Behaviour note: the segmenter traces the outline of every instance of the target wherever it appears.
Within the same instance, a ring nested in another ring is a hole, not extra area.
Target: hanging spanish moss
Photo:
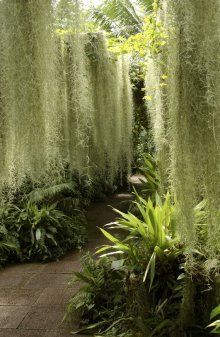
[[[59,63],[61,79],[65,82],[65,85],[60,85],[60,93],[62,101],[64,100],[63,129],[64,149],[64,158],[66,162],[70,164],[71,170],[75,170],[80,173],[93,175],[98,173],[102,178],[112,183],[119,172],[124,173],[128,172],[131,162],[131,149],[132,115],[133,111],[131,87],[129,76],[128,62],[125,57],[118,58],[108,51],[105,37],[103,33],[94,33],[84,34],[75,32],[61,36],[58,42]]]
[[[2,0],[1,23],[0,70],[1,74],[0,85],[0,114],[1,122],[0,126],[1,176],[1,185],[5,184],[17,188],[27,177],[33,182],[39,182],[48,177],[47,182],[56,180],[58,176],[62,178],[62,172],[68,168],[69,173],[81,175],[86,174],[92,176],[98,174],[111,184],[119,174],[128,172],[131,160],[132,98],[130,85],[128,64],[124,57],[118,58],[109,53],[104,33],[84,34],[79,28],[80,20],[76,14],[76,27],[72,29],[71,33],[58,35],[52,30],[51,0],[39,1],[29,0],[25,2],[21,0]]]
[[[147,56],[147,71],[145,81],[148,100],[148,111],[152,126],[153,136],[156,152],[156,156],[161,183],[162,188],[168,185],[168,181],[169,172],[169,146],[167,134],[167,116],[166,89],[165,82],[162,77],[166,77],[165,56],[165,52],[162,56],[159,54],[150,55],[150,52]]]
[[[89,34],[89,40],[86,47],[86,51],[89,61],[90,85],[93,92],[94,110],[94,114],[90,152],[91,160],[91,164],[98,168],[109,181],[112,181],[116,175],[120,170],[128,171],[131,159],[131,139],[132,117],[132,99],[131,88],[129,78],[129,73],[126,60],[123,57],[118,59],[108,51],[105,37],[102,32],[97,34]],[[126,146],[126,156],[124,146]]]
[[[66,83],[67,93],[66,97],[67,101],[66,129],[65,130],[66,142],[68,155],[67,160],[70,164],[71,170],[75,169],[81,174],[89,165],[89,141],[91,124],[93,116],[93,108],[91,94],[91,88],[89,88],[89,83],[86,71],[86,57],[84,47],[85,40],[84,36],[81,37],[77,34],[66,36],[64,43],[64,59],[66,79]]]
[[[206,244],[207,252],[212,256],[218,255],[219,247],[218,235],[219,231],[219,215],[220,193],[219,189],[220,173],[220,62],[219,54],[220,8],[220,1],[190,0],[178,1],[168,0],[163,2],[163,12],[164,24],[169,36],[165,50],[168,50],[167,61],[166,113],[167,125],[166,136],[171,152],[170,177],[175,193],[179,214],[179,230],[190,252],[197,245],[197,236],[194,215],[194,206],[203,199],[206,199],[209,218],[208,240]],[[163,132],[164,110],[164,104],[158,107],[158,117],[154,121],[154,127],[157,137]],[[160,69],[156,67],[153,74],[157,80],[160,73]],[[161,94],[157,91],[156,95],[161,98]]]
[[[119,115],[121,119],[119,122],[122,141],[120,151],[122,158],[122,172],[129,172],[130,168],[131,168],[132,154],[131,138],[133,118],[133,103],[131,86],[129,74],[129,59],[125,56],[121,56],[122,68],[122,76],[121,81],[119,77],[119,83],[122,87],[122,91],[121,96],[119,99],[122,104],[122,108],[121,106]],[[117,74],[120,74],[119,70]]]
[[[38,1],[32,0],[25,1],[19,0],[14,1],[10,0],[3,0],[1,4],[1,20],[2,24],[1,35],[1,64],[2,80],[1,93],[3,110],[1,118],[1,127],[3,124],[3,135],[1,131],[1,137],[3,145],[1,148],[1,160],[4,166],[1,171],[1,182],[17,185],[27,175],[32,177],[32,179],[38,179],[57,156],[57,151],[56,144],[59,119],[56,109],[57,88],[55,74],[55,54],[51,31],[51,4],[49,0],[42,0]]]

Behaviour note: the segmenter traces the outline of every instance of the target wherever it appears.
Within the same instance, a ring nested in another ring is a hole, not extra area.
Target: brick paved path
[[[77,286],[69,287],[68,282],[72,276],[72,271],[80,270],[80,253],[75,251],[65,256],[62,260],[45,264],[35,263],[17,265],[8,267],[0,271],[0,337],[71,337],[70,331],[78,328],[78,322],[70,324],[62,321],[65,310],[65,306],[72,295],[77,292]],[[88,223],[89,240],[84,250],[94,251],[95,247],[103,243],[103,239],[96,227],[114,220],[115,214],[108,205],[115,207],[121,208],[120,202],[131,197],[129,194],[118,194],[108,198],[105,202],[92,204],[88,209],[87,215]]]

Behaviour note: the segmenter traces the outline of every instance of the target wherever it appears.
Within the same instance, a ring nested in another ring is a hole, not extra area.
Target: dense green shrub
[[[29,261],[36,260],[40,261],[55,260],[64,255],[69,249],[80,248],[84,245],[86,238],[86,220],[84,214],[76,210],[74,215],[70,216],[65,215],[62,211],[58,209],[56,203],[47,205],[43,204],[40,205],[29,201],[22,201],[18,204],[8,203],[3,204],[1,208],[0,219],[4,236],[7,240],[1,258],[11,262],[11,260],[9,248],[17,248],[19,253],[12,256],[20,261]],[[16,247],[11,246],[11,242],[16,242]]]
[[[13,232],[9,232],[4,225],[5,224],[1,224],[0,227],[0,267],[6,264],[10,261],[16,260],[17,256],[19,253],[19,245],[17,237],[17,233]]]
[[[139,215],[128,214],[117,211],[121,217],[117,222],[108,225],[117,234],[113,235],[101,228],[101,230],[106,237],[113,245],[105,245],[97,251],[103,255],[96,261],[90,258],[85,258],[83,271],[76,274],[77,279],[84,282],[80,292],[72,299],[68,308],[69,316],[75,310],[80,312],[82,316],[82,324],[89,326],[88,330],[93,329],[101,335],[112,336],[135,336],[159,336],[167,336],[167,331],[174,331],[178,323],[177,318],[180,310],[182,285],[178,278],[181,274],[180,265],[184,260],[183,250],[176,235],[174,209],[169,194],[164,202],[160,201],[154,207],[151,200],[146,201],[141,197],[135,202],[139,210]]]
[[[23,206],[14,208],[14,210],[9,214],[8,219],[10,220],[9,227],[9,231],[16,232],[18,233],[18,238],[20,246],[22,260],[38,260],[43,261],[56,259],[63,255],[67,251],[74,248],[78,248],[84,244],[85,238],[85,220],[82,215],[74,217],[68,217],[62,212],[57,209],[55,204],[49,206],[45,205],[41,206],[27,202]]]
[[[126,313],[126,304],[124,300],[126,297],[126,289],[121,287],[124,277],[124,273],[116,268],[110,259],[106,258],[98,260],[93,259],[90,255],[86,255],[83,259],[83,271],[76,273],[72,282],[83,282],[84,286],[80,290],[71,300],[68,306],[67,312],[67,316],[71,316],[74,310],[81,315],[82,322],[82,326],[92,323],[89,328],[81,328],[83,330],[112,330],[108,328],[118,319],[118,311],[121,310],[121,318],[119,324],[119,326],[127,320]]]
[[[213,297],[215,297],[215,279],[219,269],[219,263],[217,259],[211,259],[204,244],[207,240],[209,219],[207,209],[207,202],[203,200],[195,206],[193,210],[198,239],[198,243],[195,249],[189,253],[193,255],[193,265],[186,246],[181,242],[177,231],[178,227],[178,219],[173,198],[169,193],[163,196],[157,165],[153,157],[148,155],[144,157],[141,169],[145,178],[139,192],[135,191],[135,198],[128,214],[115,210],[121,217],[115,222],[109,224],[101,231],[110,243],[105,245],[98,249],[97,253],[101,254],[96,260],[89,256],[84,259],[82,272],[76,274],[75,280],[81,282],[82,286],[79,293],[71,299],[67,312],[67,316],[71,317],[74,311],[81,315],[81,332],[97,332],[97,336],[172,337],[189,337],[209,336],[209,331],[205,327],[209,321],[209,313],[213,305]],[[213,323],[213,327],[217,326],[217,322]]]

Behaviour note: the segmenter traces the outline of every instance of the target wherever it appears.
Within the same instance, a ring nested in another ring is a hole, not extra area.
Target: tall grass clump
[[[63,109],[61,128],[63,143],[61,150],[65,161],[70,164],[71,170],[92,176],[99,174],[100,178],[111,184],[120,173],[122,174],[128,172],[131,164],[131,145],[132,119],[133,109],[131,87],[129,75],[129,63],[126,57],[117,57],[108,51],[106,39],[104,33],[78,33],[77,30],[59,36],[57,40],[59,67],[59,74],[61,81],[59,81],[59,91],[62,102],[59,109]]]
[[[161,189],[165,191],[168,184],[169,176],[169,142],[167,132],[168,127],[167,104],[167,43],[168,33],[162,23],[165,14],[160,10],[160,6],[158,5],[158,1],[154,1],[154,11],[151,18],[151,30],[150,39],[148,43],[148,50],[146,54],[146,75],[145,79],[146,89],[146,97],[148,109],[147,111],[152,127],[152,132],[155,148],[155,153],[159,172],[161,179]]]
[[[76,170],[80,173],[85,173],[85,169],[89,167],[89,150],[90,132],[93,116],[93,109],[92,98],[90,92],[89,82],[86,64],[87,61],[84,49],[85,40],[85,36],[80,36],[76,34],[70,34],[64,38],[64,62],[66,81],[66,106],[65,131],[67,154],[67,162],[69,162],[71,170]]]

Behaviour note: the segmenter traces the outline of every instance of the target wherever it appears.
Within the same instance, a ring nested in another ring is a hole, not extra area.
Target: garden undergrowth
[[[206,328],[209,322],[209,314],[212,308],[210,299],[213,295],[213,284],[210,280],[218,268],[218,263],[214,266],[208,258],[202,244],[207,234],[206,202],[202,201],[194,209],[196,224],[200,239],[197,248],[189,252],[177,232],[178,224],[174,198],[168,190],[163,195],[156,163],[152,156],[146,156],[142,170],[145,174],[142,187],[138,193],[134,190],[134,200],[127,213],[116,210],[119,217],[115,222],[106,225],[100,230],[110,244],[97,248],[96,256],[87,255],[82,259],[83,270],[74,274],[73,282],[78,282],[82,285],[80,291],[71,299],[67,308],[66,319],[70,318],[77,313],[81,321],[79,330],[74,332],[97,336],[138,337],[186,337],[209,336],[210,328]],[[195,263],[190,266],[189,254],[193,254]],[[185,325],[187,315],[191,317],[190,323]],[[214,322],[212,326],[217,328],[218,323]]]

